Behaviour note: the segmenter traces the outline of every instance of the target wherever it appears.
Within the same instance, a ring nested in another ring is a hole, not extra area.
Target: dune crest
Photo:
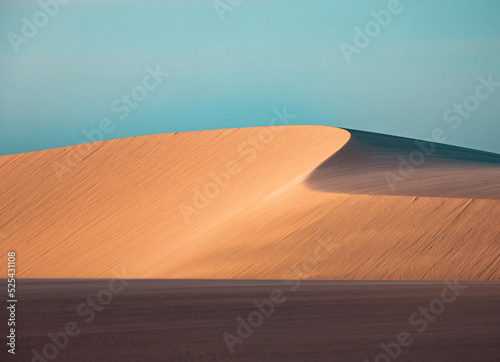
[[[500,155],[440,144],[359,131],[349,131],[352,137],[345,146],[320,165],[308,178],[307,183],[313,189],[327,192],[355,194],[432,197],[488,199],[500,199]]]
[[[285,126],[178,133],[137,137],[94,143],[93,151],[67,171],[60,183],[53,167],[54,162],[64,163],[76,146],[30,153],[0,157],[0,165],[5,172],[0,184],[4,192],[0,197],[3,218],[0,231],[9,237],[0,244],[4,253],[15,248],[19,259],[18,278],[106,278],[123,269],[133,278],[326,279],[385,279],[434,280],[439,279],[500,280],[499,239],[500,203],[495,200],[349,194],[332,191],[332,175],[318,173],[328,160],[343,152],[351,136],[347,131],[329,127],[303,126]],[[344,162],[344,173],[334,177],[345,177],[356,189],[358,181]],[[360,164],[352,163],[355,170],[364,171]]]

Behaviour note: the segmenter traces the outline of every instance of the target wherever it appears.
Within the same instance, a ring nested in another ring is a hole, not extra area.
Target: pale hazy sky
[[[341,42],[353,43],[356,27],[364,28],[372,18],[371,12],[387,9],[388,1],[346,0],[244,0],[220,19],[211,0],[131,1],[106,1],[74,0],[60,6],[38,32],[15,52],[9,40],[10,32],[22,36],[23,16],[31,20],[41,9],[36,1],[1,0],[0,8],[0,155],[71,145],[86,140],[82,132],[96,128],[103,117],[113,121],[114,130],[105,135],[106,139],[146,134],[204,129],[268,125],[275,108],[287,107],[288,112],[296,115],[293,124],[331,125],[423,139],[428,139],[437,126],[449,135],[448,143],[500,153],[500,86],[493,90],[488,99],[480,100],[478,108],[462,119],[460,127],[451,128],[457,121],[446,123],[443,117],[446,111],[474,95],[482,76],[500,82],[500,0],[401,0],[400,13],[392,15],[390,23],[348,63],[341,50]],[[147,67],[159,67],[170,75],[126,116],[111,109],[113,102],[143,83]]]

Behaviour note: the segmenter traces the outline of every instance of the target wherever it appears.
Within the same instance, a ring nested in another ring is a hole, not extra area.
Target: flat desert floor
[[[78,362],[167,361],[279,361],[290,362],[323,361],[356,362],[391,361],[381,345],[388,346],[398,361],[413,362],[498,362],[500,354],[499,334],[500,318],[500,283],[460,282],[457,296],[444,282],[362,282],[304,281],[298,287],[278,281],[183,280],[129,280],[122,290],[109,299],[100,291],[109,289],[109,280],[19,280],[17,354],[8,361],[31,361],[35,352],[42,353],[45,348],[48,356],[56,356],[56,361]],[[273,292],[278,301],[269,317],[251,320],[255,327],[248,331],[241,330],[241,343],[234,344],[232,354],[224,339],[225,332],[238,338],[238,318],[248,322],[249,316],[259,310],[254,304],[269,300]],[[79,334],[67,339],[61,336],[70,321]],[[401,333],[408,333],[404,347],[396,347],[396,340]],[[54,343],[48,333],[59,336],[58,343],[65,348],[45,347]],[[87,307],[88,298],[93,299],[97,309]],[[420,308],[427,309],[428,318],[421,315]],[[123,286],[118,282],[111,287],[117,291]],[[6,324],[2,323],[0,330],[6,334]],[[0,288],[6,288],[6,282],[0,281]],[[2,308],[2,321],[7,310]]]

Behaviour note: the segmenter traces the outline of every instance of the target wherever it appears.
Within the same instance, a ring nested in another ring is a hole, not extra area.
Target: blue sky
[[[275,108],[287,110],[296,116],[292,124],[330,125],[429,140],[435,127],[443,128],[449,137],[447,143],[500,153],[500,87],[496,89],[455,129],[442,118],[445,112],[474,94],[481,76],[500,82],[500,2],[496,0],[400,0],[401,13],[392,14],[390,23],[347,63],[340,46],[343,42],[353,44],[356,26],[362,29],[373,19],[371,12],[388,9],[388,1],[344,0],[244,0],[220,19],[212,0],[130,1],[73,0],[59,5],[55,15],[15,53],[8,34],[22,35],[23,17],[31,20],[41,9],[37,1],[3,0],[0,7],[0,155],[32,151],[81,143],[86,139],[82,132],[97,128],[101,119],[106,118],[113,122],[114,130],[104,135],[105,139],[166,132],[268,125]],[[122,119],[110,108],[113,102],[142,84],[148,68],[158,67],[170,75]]]

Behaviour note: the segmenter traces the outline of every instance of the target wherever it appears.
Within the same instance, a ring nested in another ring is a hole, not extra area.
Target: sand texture
[[[277,127],[203,131],[135,137],[94,143],[81,158],[76,153],[76,146],[0,157],[1,252],[15,249],[18,255],[18,278],[107,278],[123,268],[135,278],[293,279],[436,280],[450,279],[500,281],[500,158],[494,155],[439,145],[411,172],[400,178],[392,190],[386,178],[388,173],[398,174],[401,156],[407,159],[419,146],[412,140],[328,127],[304,126]]]

